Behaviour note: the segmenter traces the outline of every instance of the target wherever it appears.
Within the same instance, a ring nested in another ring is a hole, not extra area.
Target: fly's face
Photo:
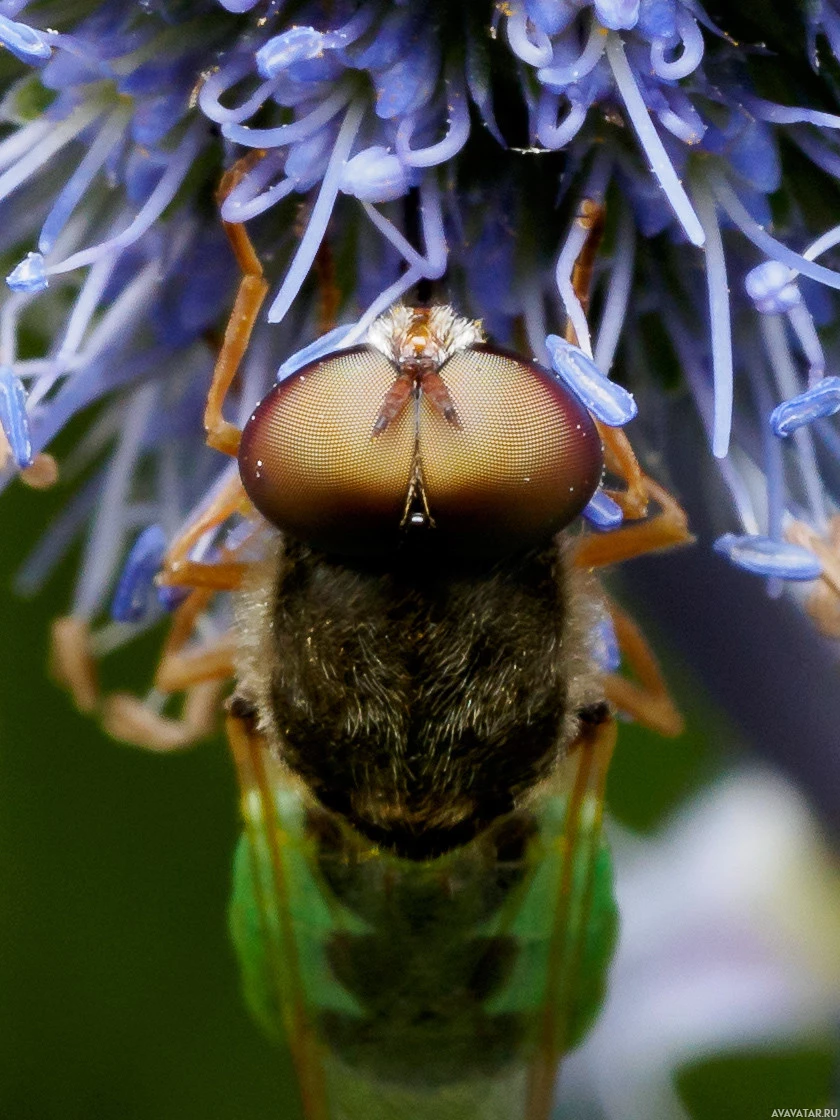
[[[543,541],[578,516],[596,489],[602,472],[602,446],[589,412],[553,376],[532,362],[486,345],[477,325],[454,315],[448,306],[418,310],[398,307],[372,325],[366,344],[318,358],[276,386],[257,408],[244,430],[240,453],[240,471],[247,493],[259,511],[276,526],[318,549],[347,557],[383,557],[395,553],[415,529],[434,530],[435,552],[469,558],[505,556]]]

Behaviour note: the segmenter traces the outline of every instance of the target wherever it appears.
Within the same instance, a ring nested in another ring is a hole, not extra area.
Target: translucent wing
[[[266,1031],[289,1046],[296,1066],[305,1120],[479,1120],[545,1120],[550,1115],[561,1057],[584,1037],[602,1001],[617,925],[609,858],[601,837],[602,790],[615,731],[611,720],[588,728],[568,760],[562,789],[545,797],[537,809],[512,815],[464,848],[429,863],[412,863],[371,848],[338,820],[316,807],[270,758],[247,722],[231,717],[229,731],[242,787],[245,833],[237,857],[231,921],[249,1004]]]

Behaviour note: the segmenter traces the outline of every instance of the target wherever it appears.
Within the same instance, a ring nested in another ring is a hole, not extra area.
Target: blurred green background
[[[185,1120],[191,1118],[296,1117],[288,1059],[263,1040],[241,1003],[236,963],[227,937],[227,907],[238,814],[234,775],[221,739],[180,755],[161,758],[117,745],[105,738],[46,677],[46,644],[50,619],[67,608],[76,556],[36,601],[20,601],[9,592],[11,576],[63,498],[60,492],[35,494],[16,483],[4,497],[0,589],[3,640],[0,654],[0,1119],[14,1120]],[[725,765],[734,735],[676,672],[680,697],[689,710],[691,733],[675,744],[624,727],[611,780],[611,807],[624,823],[647,830],[663,819],[672,807]],[[805,1040],[800,1048],[706,1058],[680,1072],[680,1095],[694,1120],[762,1117],[780,1103],[812,1108],[826,1102],[835,1070],[831,1040]],[[146,690],[157,637],[150,635],[110,667],[123,688]]]
[[[7,1120],[182,1120],[189,1118],[294,1117],[288,1099],[289,1067],[285,1057],[265,1042],[242,1005],[237,970],[226,927],[232,855],[238,832],[238,805],[234,774],[221,738],[178,756],[158,757],[112,743],[45,676],[48,621],[66,608],[71,588],[73,563],[34,601],[20,601],[8,590],[12,575],[62,495],[34,493],[15,483],[4,497],[0,582],[0,912],[0,1117]],[[149,677],[148,641],[135,657],[123,658],[119,670],[127,688],[147,689]]]

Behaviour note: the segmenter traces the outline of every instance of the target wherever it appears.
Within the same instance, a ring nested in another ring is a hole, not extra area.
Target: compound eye
[[[414,465],[416,428],[415,409],[407,408],[374,440],[371,435],[383,401],[397,375],[397,368],[376,349],[360,346],[317,359],[274,387],[257,407],[244,429],[239,455],[240,473],[246,492],[258,510],[273,524],[319,549],[348,555],[385,554],[397,547]]]
[[[603,468],[602,448],[595,424],[586,408],[543,368],[512,354],[481,344],[458,352],[439,370],[460,419],[460,430],[452,425],[427,401],[421,400],[419,424],[419,455],[425,494],[437,531],[453,551],[463,554],[497,554],[524,548],[562,529],[583,510],[599,484]]]

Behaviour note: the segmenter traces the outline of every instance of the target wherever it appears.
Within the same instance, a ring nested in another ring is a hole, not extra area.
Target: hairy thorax
[[[351,565],[291,541],[281,545],[267,589],[252,589],[245,597],[246,644],[241,682],[259,709],[262,723],[287,766],[300,776],[324,806],[339,813],[367,837],[412,858],[428,858],[465,842],[492,821],[512,809],[552,771],[575,731],[577,709],[598,699],[595,679],[580,641],[579,599],[562,548],[556,545],[479,570],[455,571],[421,550],[386,569]]]

